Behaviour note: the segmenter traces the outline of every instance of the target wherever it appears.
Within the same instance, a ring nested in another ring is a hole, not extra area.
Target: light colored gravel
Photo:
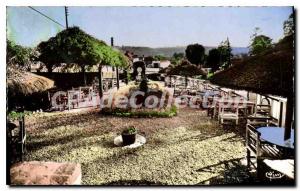
[[[112,184],[124,185],[131,184],[160,184],[177,185],[214,184],[227,183],[226,174],[238,179],[243,178],[243,168],[234,162],[239,160],[245,156],[244,139],[232,129],[224,129],[220,127],[213,121],[206,117],[205,111],[188,109],[180,109],[177,117],[169,118],[127,118],[103,116],[94,111],[74,113],[61,113],[49,114],[45,113],[41,116],[33,116],[28,120],[29,131],[27,160],[52,161],[68,161],[80,163],[82,167],[82,178],[83,184],[93,185]],[[147,138],[147,143],[140,148],[127,150],[113,145],[113,139],[120,134],[122,127],[133,125],[139,129],[139,133]]]

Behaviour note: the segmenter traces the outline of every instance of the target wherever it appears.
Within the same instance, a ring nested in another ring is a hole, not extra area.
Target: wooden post
[[[294,97],[291,95],[287,97],[286,114],[285,126],[284,139],[285,140],[289,139],[291,136],[291,128],[294,112],[294,104],[293,106],[294,101]]]
[[[117,85],[117,89],[119,89],[119,69],[120,68],[116,67],[116,71]]]
[[[68,90],[67,92],[68,102],[68,110],[70,110],[70,95],[68,94],[70,94]]]
[[[116,77],[117,81],[116,86],[117,84],[117,89],[119,89],[119,73],[118,66],[115,67],[116,71]],[[115,38],[111,37],[111,46],[114,47],[114,39]]]
[[[99,73],[99,94],[100,100],[103,96],[103,90],[102,75],[102,66],[100,63],[98,71]]]
[[[128,85],[128,73],[127,69],[122,70],[124,71],[125,80],[125,84]]]
[[[83,76],[84,86],[86,86],[86,79],[85,70],[85,66],[83,66],[85,65],[81,66],[82,74]]]
[[[279,120],[279,124],[278,122],[279,126],[282,126],[282,118],[283,114],[282,116],[283,108],[283,103],[284,102],[280,101],[280,107]]]

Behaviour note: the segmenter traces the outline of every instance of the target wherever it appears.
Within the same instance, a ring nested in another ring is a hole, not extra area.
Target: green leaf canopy
[[[104,42],[93,37],[83,31],[77,27],[73,27],[62,31],[55,36],[51,38],[46,42],[42,42],[38,45],[38,49],[40,53],[39,60],[47,65],[53,65],[54,67],[62,63],[76,63],[81,67],[90,66],[98,64],[103,65],[107,65],[123,67],[128,67],[128,61],[124,57],[121,52],[118,51],[109,46]]]

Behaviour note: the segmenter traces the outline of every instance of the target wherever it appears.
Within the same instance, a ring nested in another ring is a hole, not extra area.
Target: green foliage
[[[180,63],[184,58],[184,53],[177,53],[175,52],[171,58],[171,64],[176,65]]]
[[[233,56],[231,52],[232,50],[231,46],[230,45],[229,39],[227,37],[227,40],[223,42],[218,46],[218,50],[220,54],[221,60],[220,59],[221,63],[221,66],[224,68],[229,68],[227,67],[231,66],[231,60],[232,56]]]
[[[283,27],[284,31],[284,35],[287,36],[294,34],[295,29],[294,20],[294,12],[290,14],[289,18],[285,21],[284,22]]]
[[[62,31],[55,36],[51,38],[47,41],[43,42],[38,45],[38,49],[40,52],[39,60],[44,63],[49,70],[61,63],[71,64],[75,63],[83,69],[87,66],[98,65],[96,64],[124,67],[128,67],[128,59],[120,52],[105,44],[105,42],[99,40],[89,35],[77,27],[73,27]]]
[[[188,45],[185,51],[186,56],[190,63],[191,62],[193,64],[198,65],[202,65],[204,62],[205,49],[202,45],[196,44],[190,44],[192,45]]]
[[[133,134],[137,133],[137,129],[133,126],[131,126],[127,128],[122,131],[122,134]]]
[[[130,82],[132,80],[131,73],[127,70],[126,72],[127,76],[126,74],[127,82]]]
[[[250,52],[251,55],[257,55],[271,48],[272,46],[272,39],[270,37],[263,35],[259,35],[260,30],[257,26],[257,28],[255,28],[254,33],[251,37]]]
[[[210,79],[214,74],[215,73],[210,73],[210,71],[207,75],[207,79]]]
[[[165,111],[153,111],[155,110],[149,111],[132,111],[126,110],[116,109],[113,111],[111,111],[103,110],[102,113],[108,115],[113,115],[121,117],[158,117],[172,117],[177,115],[177,107],[174,105],[172,105],[170,109]]]
[[[169,70],[166,71],[166,74],[169,75],[175,75],[186,76],[184,77],[190,76],[205,75],[205,72],[199,67],[193,64],[192,64],[187,60],[182,60],[180,63],[174,66],[171,66]]]
[[[221,65],[221,54],[219,50],[215,48],[210,50],[207,58],[206,66],[211,68],[212,72],[214,72],[218,70]]]
[[[160,61],[167,60],[170,58],[165,57],[167,56],[161,55],[155,55],[153,58],[154,61]]]
[[[13,111],[9,112],[7,116],[8,118],[9,119],[13,121],[16,120],[20,119],[23,115],[26,116],[28,116],[32,114],[32,113],[31,111],[27,111],[21,112],[20,112]]]
[[[62,63],[63,63],[65,59],[64,58],[66,57],[63,51],[60,50],[58,44],[57,40],[53,37],[48,40],[49,41],[41,42],[37,47],[37,49],[40,54],[37,59],[37,60],[42,62],[46,67],[48,71],[48,72],[52,72],[52,70],[61,65],[59,64]]]
[[[7,40],[7,54],[6,61],[8,65],[12,65],[29,70],[30,68],[31,62],[33,59],[34,54],[34,50],[33,49],[28,47],[24,47],[20,45],[18,45],[13,42],[9,40]]]
[[[173,58],[180,60],[184,58],[184,53],[176,53],[176,52],[173,54]]]

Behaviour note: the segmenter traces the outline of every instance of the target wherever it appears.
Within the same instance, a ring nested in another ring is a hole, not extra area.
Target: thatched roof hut
[[[290,138],[291,126],[295,109],[294,104],[295,95],[294,86],[295,75],[294,67],[295,69],[294,50],[294,36],[291,35],[284,38],[271,49],[259,55],[250,57],[228,69],[215,74],[210,81],[215,84],[234,89],[239,89],[251,91],[261,94],[269,94],[282,96],[287,98],[286,118],[285,125],[286,129],[285,134],[285,139]]]
[[[36,92],[41,92],[51,88],[54,86],[54,81],[47,78],[29,72],[23,71],[14,67],[7,67],[7,82],[6,82],[9,95],[29,95]]]
[[[215,84],[226,87],[234,89],[246,90],[262,94],[269,94],[282,96],[286,97],[293,92],[294,61],[294,57],[293,38],[290,36],[283,39],[271,49],[259,55],[250,57],[245,59],[239,63],[228,69],[215,74],[210,81]]]

